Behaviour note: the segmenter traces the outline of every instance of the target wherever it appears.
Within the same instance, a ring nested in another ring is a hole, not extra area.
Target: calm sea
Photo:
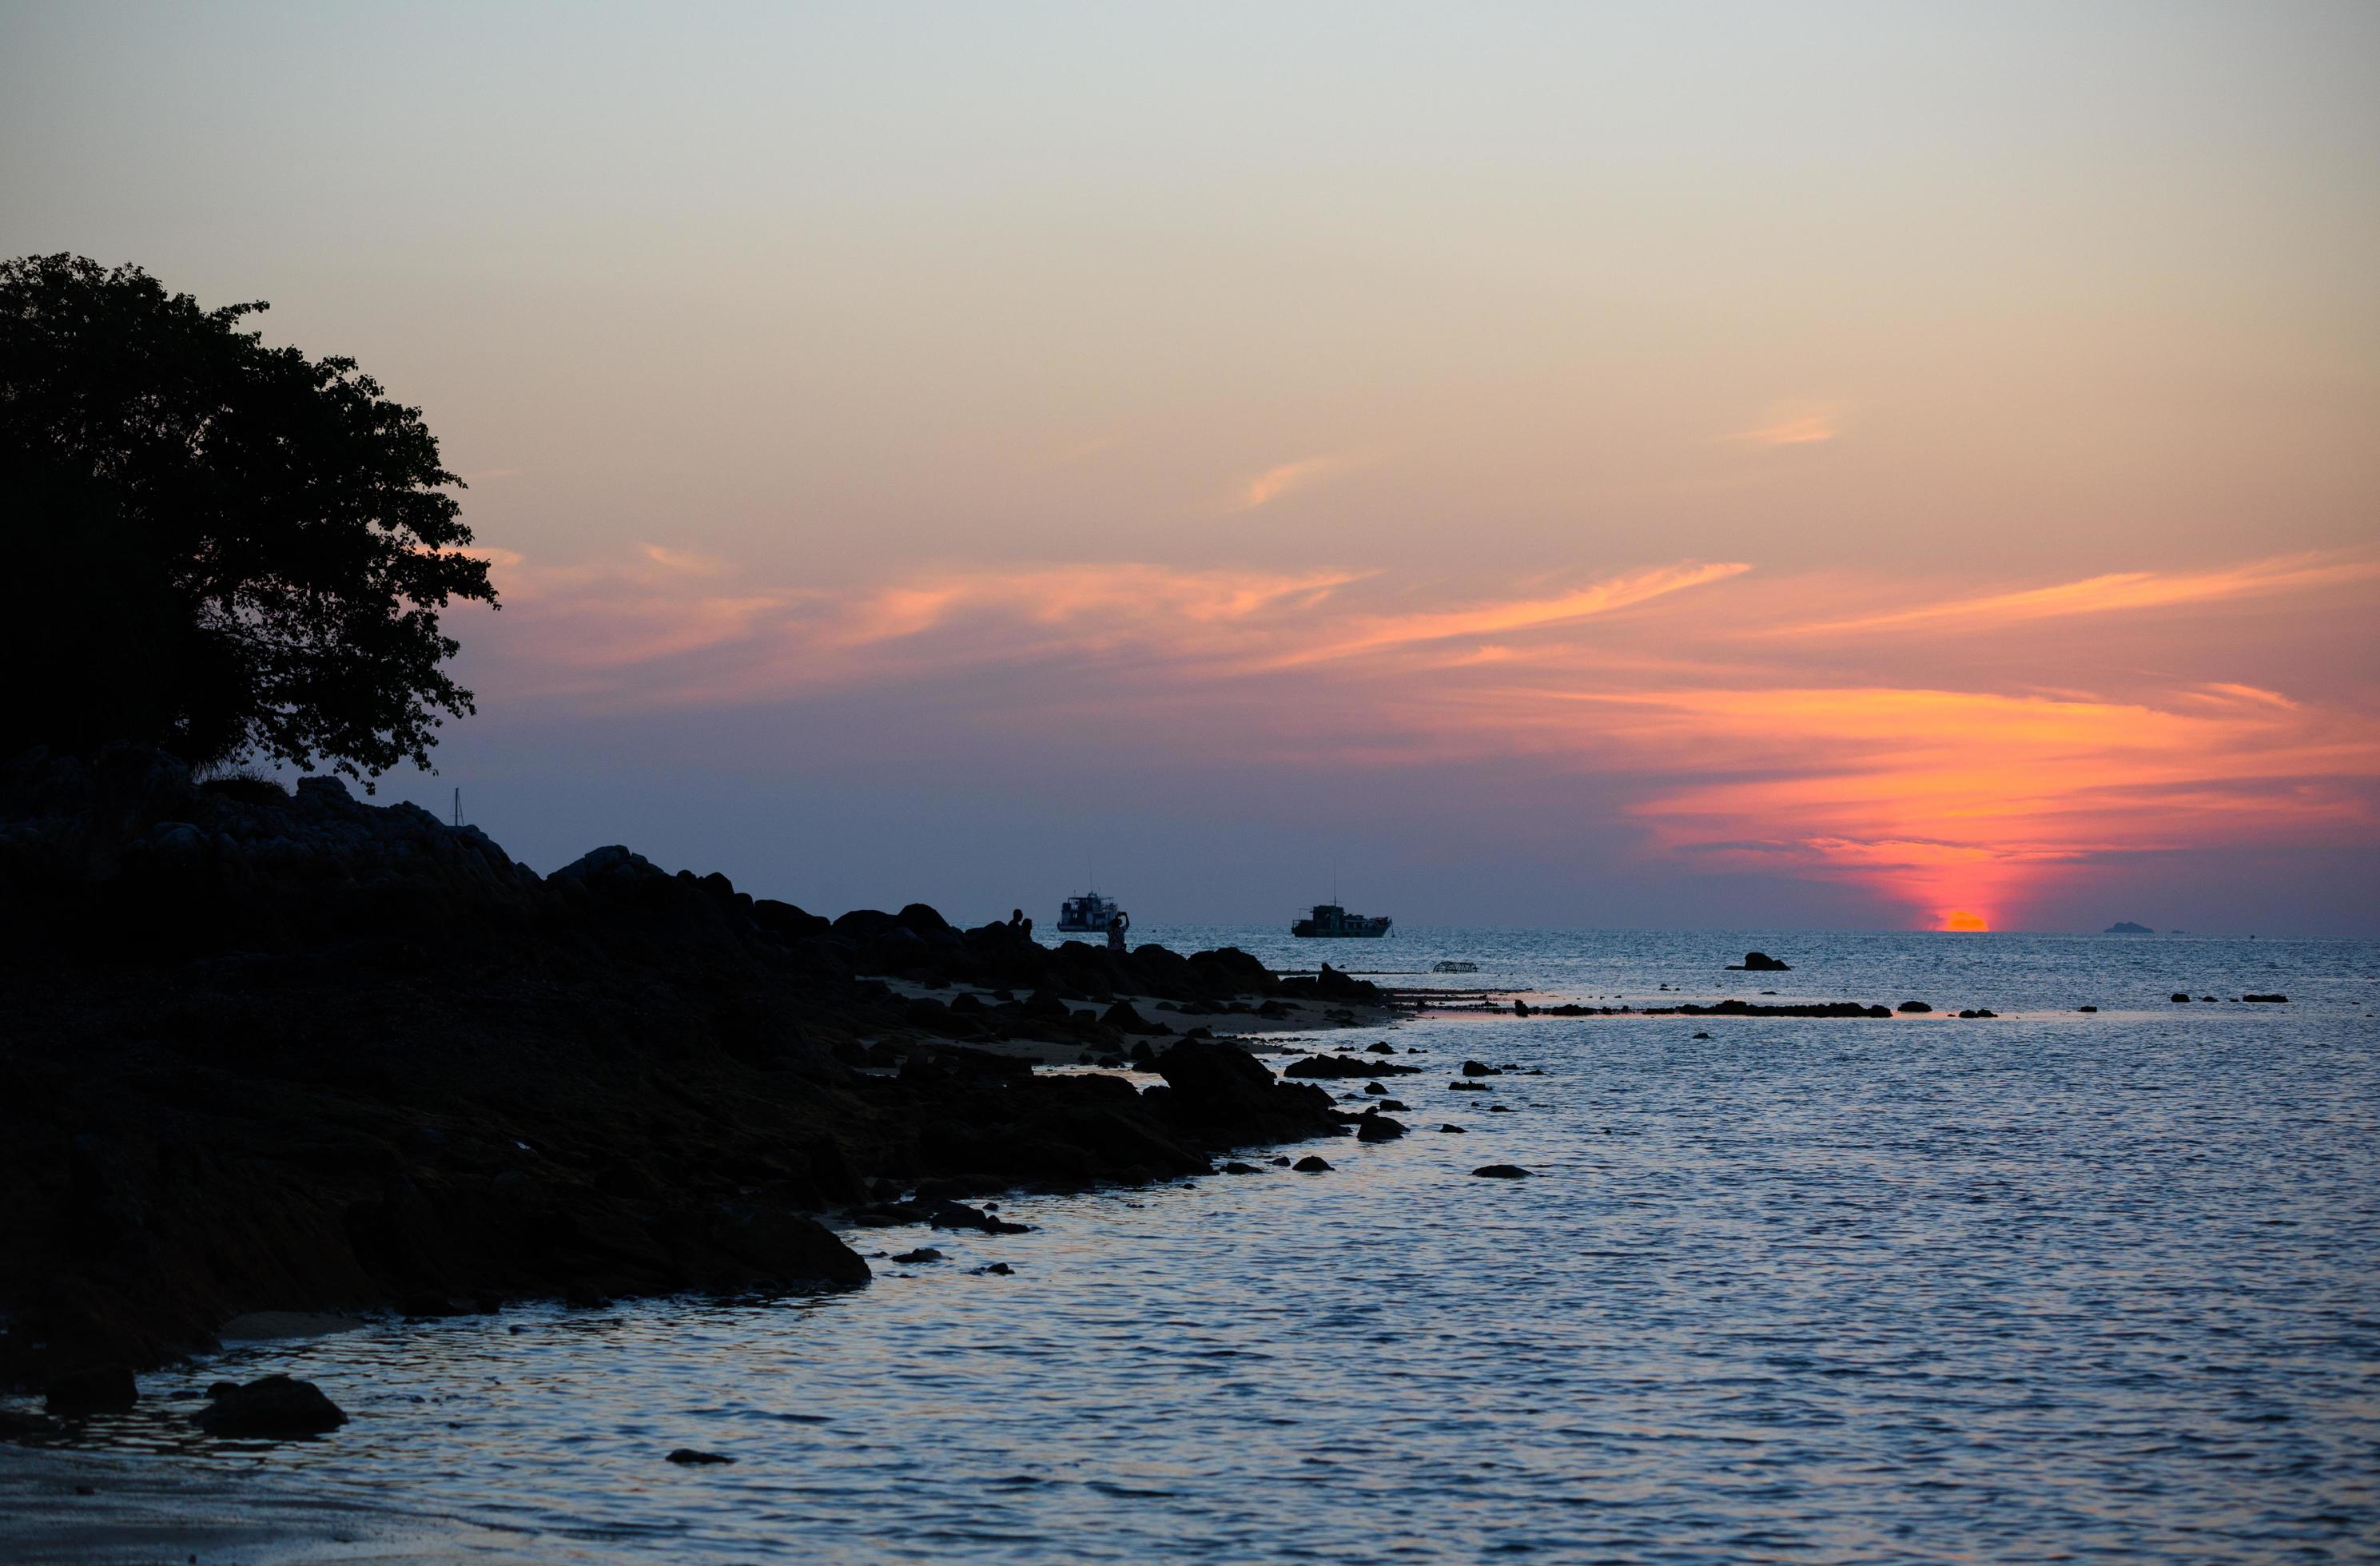
[[[535,1549],[586,1560],[2345,1560],[2380,1557],[2380,945],[2187,938],[1412,930],[1380,942],[1294,942],[1269,929],[1156,928],[1135,933],[1183,948],[1235,942],[1282,966],[1314,962],[1616,1004],[1725,996],[1933,1003],[1936,1016],[1888,1021],[1447,1017],[1381,1032],[1427,1074],[1388,1081],[1415,1135],[1391,1145],[1316,1144],[1335,1166],[1004,1206],[1038,1229],[1015,1237],[860,1232],[864,1252],[933,1244],[951,1260],[880,1270],[865,1292],[771,1306],[679,1301],[378,1327],[306,1344],[257,1345],[144,1383],[153,1394],[280,1369],[318,1380],[357,1418],[334,1439],[245,1454],[183,1448],[166,1462],[265,1466],[324,1488],[525,1529]],[[105,1432],[122,1445],[179,1445],[153,1414]],[[1463,1059],[1542,1070],[1451,1091]],[[734,1466],[681,1470],[661,1460],[678,1445],[734,1455]],[[1724,973],[1751,946],[1795,965],[1780,976]],[[1477,975],[1424,977],[1437,958],[1476,961]],[[1493,1161],[1534,1171],[1521,1182],[1472,1177]],[[2232,1002],[2247,991],[2288,993],[2287,1006]]]

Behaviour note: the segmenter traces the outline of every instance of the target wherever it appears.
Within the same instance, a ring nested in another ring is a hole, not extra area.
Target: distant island
[[[2108,927],[2103,933],[2119,934],[2155,934],[2155,930],[2149,927],[2131,921],[2119,921]]]

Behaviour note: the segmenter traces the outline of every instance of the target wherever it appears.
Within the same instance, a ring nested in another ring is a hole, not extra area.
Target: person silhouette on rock
[[[1125,952],[1124,935],[1129,927],[1129,914],[1119,910],[1111,917],[1107,929],[1107,947],[1110,952],[1120,954]]]

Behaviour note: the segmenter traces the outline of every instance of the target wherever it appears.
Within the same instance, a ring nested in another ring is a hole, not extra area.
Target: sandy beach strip
[[[346,1496],[313,1492],[294,1475],[192,1466],[166,1460],[0,1444],[0,1557],[16,1566],[158,1566],[196,1561],[204,1566],[296,1566],[301,1562],[368,1562],[374,1566],[510,1566],[594,1559],[548,1539],[405,1511]]]

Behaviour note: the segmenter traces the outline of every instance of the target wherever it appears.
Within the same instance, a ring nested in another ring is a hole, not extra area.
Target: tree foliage
[[[0,527],[6,529],[0,606],[13,689],[0,708],[0,755],[35,745],[79,750],[119,739],[157,744],[197,764],[260,755],[306,769],[323,763],[360,778],[408,760],[426,767],[442,716],[472,712],[474,698],[443,671],[459,646],[441,631],[440,613],[455,599],[496,602],[486,563],[460,552],[473,538],[450,491],[460,488],[416,409],[395,404],[350,359],[268,346],[242,323],[262,302],[204,310],[140,270],[58,254],[0,261]]]

